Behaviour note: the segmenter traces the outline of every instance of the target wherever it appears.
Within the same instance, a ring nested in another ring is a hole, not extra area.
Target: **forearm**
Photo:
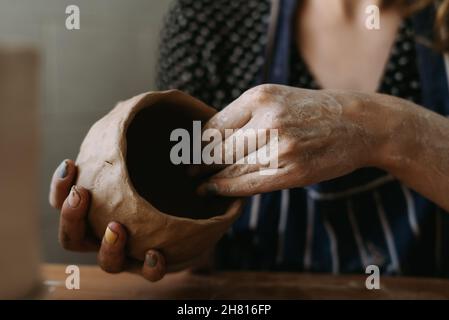
[[[406,185],[434,202],[449,212],[449,119],[408,101],[390,96],[376,94],[370,98],[375,114],[371,120],[377,123],[376,127],[378,140],[378,152],[374,159],[374,163],[379,167],[391,173]],[[366,126],[373,126],[372,122]]]

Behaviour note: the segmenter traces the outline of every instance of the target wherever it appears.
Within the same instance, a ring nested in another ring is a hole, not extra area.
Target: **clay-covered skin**
[[[278,169],[274,175],[261,175],[258,171],[267,167],[264,163],[251,164],[244,159],[242,164],[231,164],[224,168],[199,187],[199,192],[218,194],[228,196],[249,196],[283,189],[303,187],[338,177],[363,167],[375,167],[384,170],[407,186],[449,211],[449,198],[446,193],[449,188],[449,122],[447,118],[404,99],[381,94],[357,92],[342,90],[308,90],[280,85],[264,84],[250,89],[209,120],[204,129],[211,128],[220,130],[231,127],[236,128],[236,136],[241,128],[278,129]],[[240,155],[248,159],[265,147],[265,144]],[[229,138],[220,144],[226,150]]]
[[[239,214],[241,203],[233,198],[205,198],[199,196],[194,192],[200,182],[186,173],[187,165],[175,166],[170,161],[170,148],[176,142],[170,142],[170,132],[176,128],[192,128],[192,120],[207,121],[216,111],[186,94],[175,90],[145,93],[118,104],[111,112],[94,124],[83,142],[76,162],[79,170],[77,184],[90,190],[92,198],[88,216],[92,228],[97,237],[101,238],[109,221],[116,221],[124,225],[129,235],[127,253],[132,257],[143,261],[146,250],[157,249],[164,255],[171,270],[183,268],[212,247],[229,227]]]

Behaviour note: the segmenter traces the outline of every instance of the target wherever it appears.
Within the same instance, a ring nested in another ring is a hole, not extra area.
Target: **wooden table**
[[[164,279],[156,283],[151,283],[136,275],[125,273],[113,275],[105,273],[96,266],[80,266],[80,290],[68,290],[65,286],[65,265],[44,264],[43,269],[43,276],[45,285],[43,299],[449,299],[449,280],[416,278],[400,278],[380,277],[381,290],[366,290],[365,285],[366,276],[339,276],[312,274],[290,273],[246,272],[224,272],[201,275],[185,272],[167,275]]]

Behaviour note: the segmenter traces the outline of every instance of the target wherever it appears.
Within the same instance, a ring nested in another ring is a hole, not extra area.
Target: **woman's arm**
[[[274,175],[264,175],[259,172],[265,166],[261,164],[248,164],[248,159],[255,155],[254,150],[244,154],[243,164],[233,164],[228,166],[213,176],[199,188],[200,193],[217,193],[230,196],[245,196],[282,189],[309,185],[341,176],[363,167],[376,167],[386,170],[410,187],[449,211],[449,120],[441,116],[405,100],[385,95],[331,90],[323,90],[315,91],[276,85],[262,85],[248,91],[211,119],[205,128],[216,128],[223,132],[226,129],[240,129],[240,135],[246,128],[267,129],[277,129],[279,133],[277,159],[278,169]],[[227,138],[220,146],[224,149],[230,145],[231,138]]]
[[[380,156],[378,166],[392,174],[409,187],[431,200],[449,212],[449,119],[408,101],[394,97],[377,94],[371,96],[369,100],[373,110],[371,123],[380,123],[379,130],[385,134],[386,145],[379,151]],[[361,116],[358,120],[366,126],[370,126],[370,120]],[[382,131],[382,124],[386,125]]]

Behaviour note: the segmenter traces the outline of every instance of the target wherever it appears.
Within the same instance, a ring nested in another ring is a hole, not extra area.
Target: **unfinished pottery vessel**
[[[214,245],[238,216],[241,202],[232,198],[198,196],[195,191],[200,182],[197,178],[193,178],[187,173],[188,165],[174,165],[170,160],[170,151],[175,142],[170,142],[170,133],[177,128],[184,128],[191,131],[193,120],[207,121],[216,111],[195,98],[176,90],[145,93],[120,103],[104,117],[94,124],[83,141],[76,162],[79,170],[77,184],[90,190],[92,197],[88,218],[95,235],[101,239],[109,222],[116,221],[124,225],[128,232],[128,255],[142,261],[147,250],[152,249],[160,250],[164,255],[169,269],[178,269],[188,265]]]

